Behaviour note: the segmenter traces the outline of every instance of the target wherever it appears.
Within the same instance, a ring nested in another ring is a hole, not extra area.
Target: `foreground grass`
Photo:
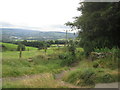
[[[59,64],[61,64],[61,60],[59,58],[59,54],[63,54],[65,51],[66,50],[62,47],[58,48],[59,47],[50,47],[47,51],[47,53],[44,52],[44,50],[39,50],[23,51],[22,54],[22,58],[20,59],[18,58],[19,54],[19,52],[17,51],[9,51],[3,52],[3,70],[3,76],[4,80],[6,78],[14,77],[13,78],[20,76],[20,77],[23,76],[35,75],[36,76],[28,79],[24,79],[12,81],[6,80],[3,83],[3,88],[36,88],[67,88],[67,86],[65,86],[58,81],[54,80],[54,76],[51,74],[59,73],[64,70],[68,70],[70,68],[65,66],[64,67]],[[33,60],[33,62],[28,62],[27,60],[28,58],[32,58]],[[37,76],[37,74],[40,74],[40,76]]]
[[[22,88],[20,87],[25,88],[55,88],[66,87],[61,85],[60,85],[58,81],[57,83],[54,79],[53,75],[50,73],[46,73],[39,75],[35,75],[34,77],[26,78],[28,79],[23,79],[11,82],[12,81],[7,82],[3,82],[3,88]]]
[[[94,62],[86,60],[82,60],[84,61],[81,61],[77,69],[73,71],[71,71],[64,76],[63,80],[67,82],[71,83],[75,85],[85,86],[89,86],[94,87],[96,83],[104,83],[119,82],[120,80],[120,72],[119,74],[118,69],[114,69],[114,70],[107,68],[99,68],[101,67],[95,68],[93,66]]]
[[[3,52],[3,63],[2,61],[3,67],[3,77],[13,77],[30,75],[34,74],[38,74],[42,73],[42,76],[38,76],[31,78],[23,80],[11,82],[6,81],[3,83],[3,87],[5,88],[12,87],[21,87],[26,88],[28,87],[33,88],[37,87],[42,88],[42,87],[47,88],[52,88],[61,87],[54,79],[52,75],[52,74],[57,73],[59,73],[64,70],[68,70],[70,68],[67,66],[61,66],[62,59],[59,59],[59,55],[64,55],[66,52],[64,47],[50,47],[49,49],[48,47],[46,54],[44,50],[39,50],[23,51],[22,53],[22,57],[23,58],[19,59],[19,52],[17,51],[7,51]],[[106,58],[101,60],[92,61],[88,60],[84,60],[84,56],[83,54],[84,50],[81,48],[77,48],[77,51],[76,58],[79,63],[78,67],[74,70],[70,71],[64,76],[63,80],[67,82],[71,83],[75,85],[83,86],[87,86],[94,87],[95,84],[97,83],[101,83],[118,82],[118,70],[115,65],[117,65],[118,64],[114,61],[114,57],[113,59],[110,63],[110,58]],[[32,62],[28,62],[28,58],[32,58],[33,61]],[[43,74],[44,73],[48,73],[47,74]],[[112,68],[109,67],[113,66],[112,67]]]
[[[58,73],[59,72],[63,70],[65,70],[69,68],[67,67],[63,67],[60,65],[61,61],[58,57],[59,53],[63,53],[62,49],[60,50],[56,50],[56,48],[52,49],[54,48],[49,48],[47,51],[46,55],[44,51],[45,50],[40,50],[24,51],[22,53],[22,57],[23,58],[19,59],[19,52],[17,51],[9,51],[3,52],[3,58],[2,62],[3,68],[2,67],[3,73],[3,77],[18,76],[26,75],[35,74],[46,72]],[[28,62],[28,58],[32,58],[33,62]]]

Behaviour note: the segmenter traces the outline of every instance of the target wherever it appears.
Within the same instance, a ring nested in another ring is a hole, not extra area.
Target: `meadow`
[[[116,62],[112,60],[110,62],[111,57],[104,58],[93,61],[92,61],[88,59],[84,56],[84,52],[83,48],[76,48],[75,54],[76,56],[76,61],[69,66],[70,65],[63,65],[64,62],[64,64],[67,63],[69,64],[72,63],[67,61],[73,59],[71,58],[66,58],[71,56],[67,54],[66,53],[67,48],[63,46],[64,47],[58,47],[53,45],[53,46],[48,48],[46,53],[44,50],[45,49],[38,50],[37,48],[29,47],[25,47],[30,49],[26,51],[22,51],[22,56],[23,57],[19,58],[19,51],[16,51],[17,45],[5,43],[2,43],[9,49],[7,50],[2,52],[2,70],[3,84],[3,88],[22,88],[20,87],[27,88],[74,88],[87,87],[91,88],[95,86],[96,83],[103,83],[118,82],[120,77],[118,77],[119,72],[117,67],[115,67]],[[56,79],[56,75],[60,76],[60,80]],[[31,62],[27,61],[30,57],[33,61]],[[112,65],[110,64],[113,63]],[[63,83],[64,81],[64,85]]]

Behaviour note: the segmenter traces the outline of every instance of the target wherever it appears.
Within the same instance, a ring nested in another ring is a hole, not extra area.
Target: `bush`
[[[96,62],[94,62],[93,65],[94,68],[98,68],[99,64]]]
[[[68,65],[66,66],[70,66],[77,60],[76,57],[76,48],[72,40],[70,44],[69,42],[69,46],[67,46],[67,52],[64,54],[59,55],[59,58],[62,59],[61,65],[63,66]]]
[[[102,78],[101,78],[105,83],[113,81],[112,76],[109,74],[105,74],[105,76],[104,74]]]
[[[65,78],[64,76],[64,80],[71,83],[78,85],[83,86],[95,85],[95,78],[94,80],[95,76],[95,73],[93,69],[91,68],[87,69],[81,69],[83,70],[79,69],[78,69],[69,73]]]
[[[110,49],[106,48],[103,48],[99,49],[95,49],[95,52],[100,53],[104,53],[105,55],[105,57],[103,58],[98,58],[100,59],[96,61],[100,64],[99,65],[105,68],[115,69],[118,68],[118,63],[120,63],[120,49],[118,48],[114,48]]]
[[[65,54],[59,57],[60,58],[62,59],[61,66],[63,66],[68,65],[66,66],[71,66],[73,62],[74,64],[76,57],[71,55],[70,53],[66,54]]]
[[[75,56],[76,48],[73,42],[72,41],[68,47],[68,52],[71,53],[72,56]]]
[[[116,79],[118,79],[118,77],[110,74],[109,73],[105,73],[101,75],[97,75],[96,79],[96,83],[109,83],[117,81]]]
[[[90,42],[87,40],[83,41],[85,40],[81,40],[80,42],[80,46],[83,47],[85,55],[88,56],[89,56],[90,53],[94,50],[94,46],[96,46],[92,43],[94,42]]]
[[[61,54],[57,57],[59,57],[59,59],[65,59],[68,58],[64,55],[66,54]]]
[[[89,70],[86,70],[82,73],[80,77],[83,81],[83,84],[81,85],[94,85],[95,84],[94,80],[95,76],[94,70],[93,72],[91,69],[87,69]]]

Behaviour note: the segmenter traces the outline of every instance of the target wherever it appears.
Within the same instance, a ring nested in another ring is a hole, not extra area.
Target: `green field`
[[[8,43],[4,43],[0,42],[0,44],[2,44],[7,47],[7,51],[16,51],[17,49],[17,47],[18,45]],[[32,50],[37,50],[37,48],[31,47],[26,46],[26,50],[29,50],[27,49]]]
[[[47,88],[51,88],[51,90],[54,88],[65,88],[69,89],[84,88],[92,89],[97,88],[104,88],[119,89],[120,77],[120,72],[119,68],[120,60],[120,19],[120,2],[101,2],[103,3],[95,2],[83,2],[79,1],[73,2],[76,0],[71,0],[64,2],[63,0],[59,2],[52,1],[48,4],[40,2],[47,8],[42,8],[42,12],[46,12],[50,11],[50,15],[43,15],[47,13],[40,13],[44,17],[42,17],[36,13],[32,14],[29,14],[29,16],[32,15],[31,18],[24,16],[30,13],[26,11],[27,14],[19,13],[27,18],[16,17],[12,17],[10,22],[9,15],[2,15],[7,18],[3,18],[1,23],[3,27],[0,28],[1,33],[2,37],[0,39],[0,60],[1,58],[0,65],[1,69],[0,76],[1,74],[0,80],[0,84],[2,88],[12,88],[10,89],[19,88],[43,88],[41,89]],[[34,12],[34,10],[40,12],[41,5],[36,3],[26,2],[21,2],[26,6],[25,10],[30,9],[30,12]],[[23,12],[24,7],[18,6],[19,2],[13,2],[17,10]],[[68,16],[75,14],[71,9],[77,7],[76,9],[79,13],[79,15],[71,17],[71,20]],[[28,4],[32,4],[32,9],[29,8]],[[57,18],[48,17],[51,15],[57,17]],[[50,5],[55,4],[53,9]],[[67,13],[62,13],[65,9]],[[10,7],[9,5],[9,9],[3,8],[9,11]],[[54,15],[58,10],[59,13]],[[46,20],[43,23],[42,19]],[[56,4],[63,4],[62,6]],[[32,17],[34,20],[30,21]],[[8,6],[8,4],[2,6]],[[71,12],[67,9],[69,8]],[[57,11],[55,12],[55,8]]]
[[[11,51],[9,50],[16,49],[17,45],[5,43],[1,43],[3,44],[9,48],[7,51],[2,52],[2,67],[3,67],[2,69],[3,73],[2,71],[2,76],[3,78],[12,77],[24,76],[28,75],[44,73],[58,73],[64,70],[67,70],[68,68],[69,67],[64,67],[60,66],[60,64],[61,60],[58,57],[59,54],[62,53],[63,53],[63,49],[61,48],[62,49],[58,51],[58,47],[54,47],[48,48],[47,53],[44,52],[44,50],[37,50],[36,48],[28,47],[26,47],[32,49],[28,51],[22,51],[22,58],[19,58],[19,53],[21,52],[17,51]],[[3,87],[13,87],[17,87],[15,83],[8,83],[10,82],[8,81],[3,83]],[[28,59],[31,58],[33,59],[33,62],[28,62]],[[47,59],[49,58],[50,60]],[[11,85],[13,84],[13,86]]]
[[[17,51],[6,51],[2,52],[3,58],[2,57],[3,63],[2,61],[3,65],[3,77],[12,76],[18,76],[20,75],[31,74],[45,72],[53,71],[54,72],[58,70],[58,71],[62,69],[64,69],[58,65],[60,64],[56,64],[60,62],[61,62],[57,57],[58,54],[61,53],[62,53],[62,50],[58,53],[57,48],[53,48],[53,47],[48,49],[47,52],[47,54],[45,54],[44,50],[37,50],[36,48],[28,47],[26,48],[31,48],[31,50],[29,51],[22,51],[22,58],[19,58],[19,53],[21,52]],[[5,44],[4,42],[4,45],[8,46],[6,45],[11,46],[8,48],[17,49],[14,47],[18,47],[15,45],[9,44]],[[30,62],[26,61],[30,58],[31,58],[35,61],[34,62]],[[49,58],[52,60],[48,61],[48,59]],[[51,56],[54,54],[56,56]],[[55,59],[57,60],[54,60]]]
[[[113,69],[106,66],[108,64],[109,66],[108,59],[104,59],[104,63],[103,60],[100,64],[100,65],[104,65],[102,68],[101,66],[97,68],[94,67],[99,60],[95,61],[93,61],[87,60],[83,54],[84,51],[83,48],[76,48],[76,57],[77,63],[73,66],[60,65],[65,63],[67,63],[59,57],[62,56],[67,55],[66,52],[66,47],[56,47],[58,46],[50,47],[48,48],[46,54],[44,50],[45,49],[38,50],[37,48],[29,47],[25,47],[31,49],[28,51],[22,51],[22,58],[19,58],[19,51],[16,51],[17,45],[5,43],[1,43],[4,44],[8,49],[8,50],[2,52],[2,76],[5,80],[3,83],[3,88],[21,88],[19,87],[28,88],[59,88],[82,87],[94,87],[95,83],[104,83],[107,79],[107,83],[112,82],[118,82],[118,70],[117,68]],[[55,77],[56,74],[61,75],[60,81],[59,79],[58,81]],[[33,61],[31,62],[27,61],[29,60],[30,57]],[[12,77],[13,78],[12,81],[8,79]],[[25,77],[29,76],[32,78],[27,78]],[[82,76],[87,77],[82,79]],[[61,84],[61,82],[66,82],[63,84]],[[65,72],[63,76],[62,73],[62,72]],[[14,79],[17,78],[18,78],[18,80]],[[32,77],[29,75],[33,75]],[[63,61],[65,62],[63,63],[62,63]],[[26,79],[21,79],[24,78]]]

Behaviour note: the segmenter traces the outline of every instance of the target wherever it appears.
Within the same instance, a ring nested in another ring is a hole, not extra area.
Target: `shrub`
[[[68,47],[68,52],[71,53],[72,56],[75,56],[76,49],[74,43],[72,42]]]
[[[75,60],[76,57],[71,55],[72,54],[67,53],[69,54],[64,54],[61,58],[63,59],[61,63],[62,66],[66,66],[65,65],[69,66],[76,61]]]
[[[63,66],[67,65],[68,66],[72,65],[72,62],[73,64],[76,60],[76,50],[75,46],[73,42],[72,41],[68,47],[67,45],[67,53],[60,55],[59,56],[60,59],[62,59],[61,65]]]
[[[59,57],[59,59],[66,59],[66,55],[65,54],[61,54],[57,57]]]
[[[105,68],[115,69],[118,68],[118,64],[120,61],[119,57],[120,59],[120,49],[118,48],[114,48],[110,49],[106,48],[102,48],[100,49],[96,49],[94,50],[98,53],[104,53],[105,55],[105,57],[103,58],[99,58],[98,62],[100,66],[104,67]]]
[[[98,68],[99,64],[96,62],[94,62],[93,65],[94,68]]]
[[[109,83],[117,81],[118,80],[115,80],[119,78],[113,75],[108,73],[104,73],[104,74],[97,75],[96,79],[96,83]]]
[[[63,80],[64,80],[71,83],[82,86],[87,86],[96,84],[95,83],[95,79],[94,81],[95,75],[95,73],[93,69],[91,68],[87,69],[84,69],[80,70],[82,69],[77,69],[77,70],[70,72],[66,77],[65,76]]]
[[[109,82],[113,81],[112,78],[113,77],[109,74],[105,74],[105,76],[104,74],[102,78],[100,79],[104,80],[102,81],[106,83]]]
[[[95,84],[94,79],[95,75],[94,71],[91,70],[91,69],[87,69],[89,70],[86,70],[82,73],[80,77],[83,81],[83,84],[81,85],[94,85]]]

